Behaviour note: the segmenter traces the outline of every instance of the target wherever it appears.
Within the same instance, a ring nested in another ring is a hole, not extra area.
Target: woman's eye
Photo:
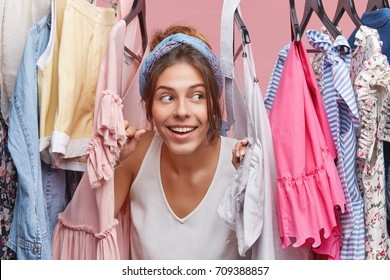
[[[191,99],[196,101],[200,100],[204,98],[203,94],[195,94],[193,95],[192,95]]]
[[[161,97],[161,101],[165,102],[169,102],[173,100],[173,97],[169,95],[166,95]]]

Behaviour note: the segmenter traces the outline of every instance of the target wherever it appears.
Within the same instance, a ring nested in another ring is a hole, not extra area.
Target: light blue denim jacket
[[[30,29],[26,42],[16,81],[15,91],[10,103],[9,126],[9,149],[17,170],[19,186],[17,192],[13,219],[7,246],[17,253],[17,258],[30,260],[41,259],[52,259],[50,228],[45,199],[42,187],[41,162],[39,149],[37,71],[36,63],[48,44],[50,32],[50,16],[46,16]]]

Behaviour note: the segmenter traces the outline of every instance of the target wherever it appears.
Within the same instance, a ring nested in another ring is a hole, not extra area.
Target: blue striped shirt
[[[287,56],[291,43],[283,47],[283,49],[279,51],[278,56],[278,58],[274,66],[269,83],[267,88],[266,93],[264,100],[264,104],[267,111],[268,112],[270,111],[274,100],[279,83],[283,67],[286,60]]]

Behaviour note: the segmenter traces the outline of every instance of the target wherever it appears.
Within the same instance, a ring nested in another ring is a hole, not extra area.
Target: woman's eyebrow
[[[191,89],[199,87],[204,87],[206,86],[202,83],[198,83],[198,84],[193,85],[189,87]]]
[[[166,86],[162,85],[158,87],[157,86],[156,91],[160,89],[173,90],[173,88]]]
[[[168,86],[162,85],[158,87],[157,86],[156,91],[160,89],[171,90],[173,90],[173,88]],[[195,84],[189,87],[191,89],[193,89],[199,87],[204,87],[206,86],[202,83],[197,83],[199,84]]]

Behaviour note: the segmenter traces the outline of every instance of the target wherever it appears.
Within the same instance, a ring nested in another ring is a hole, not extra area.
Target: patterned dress
[[[357,46],[351,62],[351,74],[358,102],[359,112],[362,122],[361,126],[358,132],[357,157],[357,175],[359,188],[363,197],[365,210],[365,247],[366,259],[389,259],[389,238],[386,227],[385,175],[384,168],[383,141],[390,141],[390,132],[386,127],[386,121],[389,116],[388,103],[388,98],[390,90],[390,67],[386,58],[381,51],[381,42],[377,31],[362,25],[356,35],[355,45]]]
[[[16,259],[16,254],[12,250],[7,247],[7,242],[9,233],[11,226],[13,215],[13,211],[15,203],[17,186],[17,179],[16,170],[9,152],[8,147],[8,143],[7,126],[4,121],[2,116],[0,113],[0,184],[0,214],[1,236],[1,248],[0,259],[5,260]]]

